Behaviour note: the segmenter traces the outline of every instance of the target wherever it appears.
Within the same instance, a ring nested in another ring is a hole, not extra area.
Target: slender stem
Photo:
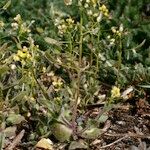
[[[30,72],[32,72],[33,77],[40,89],[42,93],[45,98],[45,99],[49,99],[49,96],[48,95],[42,87],[37,79],[35,75],[34,69]]]
[[[90,56],[90,64],[92,67],[93,59],[93,47],[94,41],[93,43],[94,39],[93,41],[93,35],[91,33],[91,42],[92,46]]]
[[[76,133],[76,121],[77,113],[78,101],[80,94],[80,86],[81,72],[82,58],[82,52],[83,48],[82,46],[83,42],[82,44],[83,40],[83,32],[82,28],[83,22],[82,11],[81,9],[80,20],[80,24],[79,29],[80,33],[79,48],[79,68],[80,68],[77,73],[77,88],[76,92],[75,101],[73,108],[72,124],[72,126],[74,134]]]
[[[82,58],[82,46],[83,42],[82,44],[83,40],[83,28],[82,30],[83,26],[82,28],[83,23],[82,12],[81,12],[80,25],[80,35],[79,48],[79,65],[81,68]]]
[[[118,68],[117,79],[117,83],[118,85],[119,77],[119,73],[121,68],[122,60],[122,46],[121,37],[119,37],[119,41],[118,54]]]
[[[100,60],[98,55],[99,55],[100,52],[101,54],[101,44],[100,40],[101,32],[101,25],[99,23],[99,30],[97,38],[97,42],[98,44],[96,45],[100,45],[96,48],[98,48],[99,52],[96,56],[95,54],[96,58],[96,76],[97,74],[100,69],[100,61],[98,60]]]
[[[122,47],[121,38],[119,38],[119,58],[118,56],[119,69],[121,68],[122,58]]]
[[[114,146],[114,144],[115,144],[129,137],[127,135],[123,137],[118,139],[118,140],[115,141],[107,145],[100,147],[98,148],[101,149],[105,149],[109,147]]]
[[[69,49],[71,50],[69,50],[72,55],[73,47],[72,43],[73,45],[72,40],[72,36],[70,32],[69,33]]]

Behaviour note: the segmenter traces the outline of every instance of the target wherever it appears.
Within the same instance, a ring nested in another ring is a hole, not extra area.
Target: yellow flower
[[[57,101],[61,101],[61,97],[55,97],[54,100]]]
[[[118,31],[115,33],[119,36],[121,36],[121,32],[119,31]]]
[[[120,89],[118,87],[114,86],[111,91],[111,96],[112,98],[116,98],[121,96]]]
[[[109,12],[106,6],[103,4],[100,8],[99,6],[99,10],[103,13],[105,17],[109,17],[108,11]]]
[[[112,32],[118,36],[121,36],[123,33],[123,27],[122,24],[119,28],[119,29],[118,31],[117,27],[111,27]]]
[[[108,17],[110,15],[106,12],[105,11],[104,16]]]
[[[97,3],[97,0],[92,0],[92,3],[95,4]]]
[[[53,80],[52,84],[54,88],[54,89],[57,93],[61,88],[63,84],[62,79],[55,76],[51,79]]]
[[[29,60],[32,56],[28,53],[26,55],[27,60],[28,58]]]
[[[53,81],[52,84],[56,87],[61,87],[63,83],[62,83],[61,79],[56,80],[58,81]]]
[[[108,10],[107,9],[105,5],[103,4],[99,9],[99,10],[104,12]]]
[[[21,60],[21,64],[24,65],[27,63],[23,60]]]
[[[22,58],[26,58],[27,57],[27,53],[25,53],[20,50],[18,50],[17,55]]]
[[[13,58],[14,61],[20,61],[20,58],[16,55],[14,55]]]
[[[31,102],[32,101],[35,101],[35,98],[34,97],[30,97]]]
[[[46,67],[43,67],[42,70],[43,73],[46,73]]]
[[[60,77],[58,80],[58,85],[60,88],[63,84],[62,80],[61,79]]]

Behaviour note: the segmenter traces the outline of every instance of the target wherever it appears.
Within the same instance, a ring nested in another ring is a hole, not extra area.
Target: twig
[[[105,133],[106,136],[117,137],[124,136],[120,138],[119,139],[107,145],[100,147],[98,148],[100,149],[104,149],[109,147],[127,138],[128,137],[141,138],[146,138],[150,139],[150,135],[142,135],[133,133],[121,134],[111,134]]]
[[[15,138],[12,142],[5,150],[13,150],[18,144],[21,140],[24,135],[25,131],[26,130],[22,130]]]
[[[107,145],[100,147],[98,148],[100,149],[104,149],[110,147],[119,142],[122,141],[122,140],[127,138],[128,136],[127,135],[123,137]]]
[[[132,133],[120,134],[111,134],[105,133],[106,136],[116,137],[120,137],[125,136],[137,138],[145,138],[150,139],[150,135],[145,135]]]

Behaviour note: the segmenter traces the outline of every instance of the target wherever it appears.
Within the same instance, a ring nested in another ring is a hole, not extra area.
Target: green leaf
[[[98,137],[101,133],[101,130],[98,128],[93,128],[85,130],[82,134],[82,137],[89,139],[94,139]]]
[[[107,114],[103,114],[103,116],[102,114],[98,120],[99,123],[105,123],[108,118],[108,115]]]
[[[61,142],[69,141],[73,131],[71,131],[73,130],[68,127],[60,123],[54,123],[52,126],[52,133],[55,137],[55,138]]]
[[[39,34],[40,32],[40,34],[44,32],[43,28],[37,27],[36,29]]]
[[[27,96],[27,91],[23,91],[21,92],[12,99],[12,101],[19,101],[23,99],[26,94]]]
[[[60,42],[56,40],[49,37],[45,37],[44,39],[48,44],[57,45],[55,46],[60,46],[62,44]]]
[[[150,88],[150,85],[138,85],[139,87],[146,88]]]
[[[23,120],[24,122],[25,118],[19,114],[17,114],[11,113],[13,114],[10,114],[6,120],[7,123],[10,124],[16,125],[14,124],[20,124]]]
[[[88,147],[87,143],[86,143],[82,140],[78,141],[72,141],[69,147],[69,150],[83,149],[88,149]]]
[[[3,7],[4,11],[5,10],[9,9],[7,8],[10,7],[11,3],[11,0],[9,0]]]
[[[9,70],[9,67],[5,65],[0,65],[0,77],[4,74]]]
[[[0,132],[0,150],[3,150],[5,138],[5,133],[4,132]]]
[[[7,49],[7,45],[9,44],[5,43],[0,47],[0,52],[2,52]]]

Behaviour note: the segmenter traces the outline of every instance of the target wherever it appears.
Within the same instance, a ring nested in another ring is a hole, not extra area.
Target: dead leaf
[[[15,126],[11,127],[8,127],[4,130],[5,136],[10,138],[11,137],[16,136],[16,131],[17,127]]]
[[[133,93],[134,88],[132,86],[128,88],[122,93],[121,97],[125,100],[129,99],[129,95],[132,91]]]
[[[12,142],[5,150],[13,150],[19,143],[24,135],[25,131],[26,130],[22,130],[14,139]]]
[[[36,145],[36,146],[34,147],[43,149],[48,150],[54,150],[52,141],[50,139],[42,138]]]

